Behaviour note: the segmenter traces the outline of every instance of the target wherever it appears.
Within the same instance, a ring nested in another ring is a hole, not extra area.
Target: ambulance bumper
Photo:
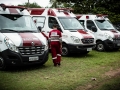
[[[79,53],[83,51],[91,51],[92,49],[95,45],[96,44],[86,45],[78,45],[72,44],[68,44],[69,51],[72,53]]]
[[[42,55],[37,55],[39,54],[35,55],[28,55],[24,56],[19,53],[14,52],[9,50],[6,50],[0,53],[5,61],[5,62],[7,65],[11,65],[15,66],[13,65],[17,66],[21,65],[25,65],[29,64],[27,65],[34,64],[41,64],[45,63],[48,59],[48,54],[49,54],[48,50],[43,53]]]
[[[115,41],[105,40],[104,43],[105,47],[109,49],[120,48],[120,42]]]

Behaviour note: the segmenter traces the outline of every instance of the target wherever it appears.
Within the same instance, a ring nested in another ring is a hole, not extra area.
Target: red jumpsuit
[[[56,29],[57,30],[54,30],[50,31],[49,36],[50,43],[51,49],[52,58],[54,65],[54,66],[59,65],[60,65],[61,57],[61,46],[62,36],[60,31]]]

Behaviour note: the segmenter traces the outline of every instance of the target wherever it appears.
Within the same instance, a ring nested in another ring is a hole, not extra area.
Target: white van
[[[16,6],[9,6],[2,4],[0,4],[0,70],[2,70],[6,69],[6,66],[11,65],[18,65],[35,64],[39,64],[41,65],[45,63],[48,59],[48,44],[46,39],[37,28],[30,15],[28,11],[24,7]]]
[[[53,8],[29,8],[28,10],[33,18],[34,22],[35,21],[37,25],[37,27],[42,27],[42,32],[46,34],[48,36],[49,33],[52,29],[52,25],[55,24],[56,24],[60,27],[58,28],[62,33],[62,56],[67,56],[71,54],[72,53],[79,53],[86,54],[91,51],[92,51],[92,49],[95,44],[95,40],[94,35],[86,31],[85,30],[83,27],[78,21],[75,17],[76,17],[71,11],[70,9],[60,8],[57,9]]]
[[[94,35],[96,39],[96,45],[95,49],[99,51],[114,50],[119,50],[120,46],[120,33],[113,25],[110,20],[109,20],[107,15],[98,14],[96,15],[90,14],[86,15],[82,14],[80,15],[76,15],[77,18],[80,22],[85,28],[87,31],[93,34],[94,34]]]

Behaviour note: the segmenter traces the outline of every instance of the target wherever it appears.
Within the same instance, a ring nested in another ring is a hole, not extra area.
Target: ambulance
[[[84,27],[87,31],[93,34],[94,34],[94,35],[96,39],[96,46],[93,48],[96,49],[98,51],[102,51],[115,50],[119,50],[120,46],[120,33],[114,26],[111,22],[108,17],[108,15],[96,14],[97,15],[91,14],[80,14],[76,15],[76,17],[79,21]]]
[[[48,59],[48,53],[49,55],[48,48],[48,43],[46,39],[41,33],[36,26],[31,17],[29,13],[25,7],[15,6],[10,6],[2,4],[0,4],[0,70],[4,70],[9,66],[16,66],[27,65],[36,64],[43,65]]]
[[[28,10],[33,19],[36,23],[37,27],[41,27],[41,32],[45,34],[47,37],[49,34],[49,33],[52,29],[53,24],[57,24],[58,25],[58,29],[62,32],[62,56],[68,56],[73,53],[77,53],[86,54],[91,51],[92,51],[92,49],[95,45],[95,39],[94,35],[86,31],[84,28],[75,17],[76,17],[75,14],[72,13],[72,9],[64,8],[29,8]]]

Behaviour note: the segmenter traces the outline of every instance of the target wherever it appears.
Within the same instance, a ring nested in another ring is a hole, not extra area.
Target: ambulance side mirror
[[[97,32],[97,28],[94,26],[92,26],[91,29],[93,32]]]
[[[40,26],[38,26],[38,30],[41,32],[42,27]]]

